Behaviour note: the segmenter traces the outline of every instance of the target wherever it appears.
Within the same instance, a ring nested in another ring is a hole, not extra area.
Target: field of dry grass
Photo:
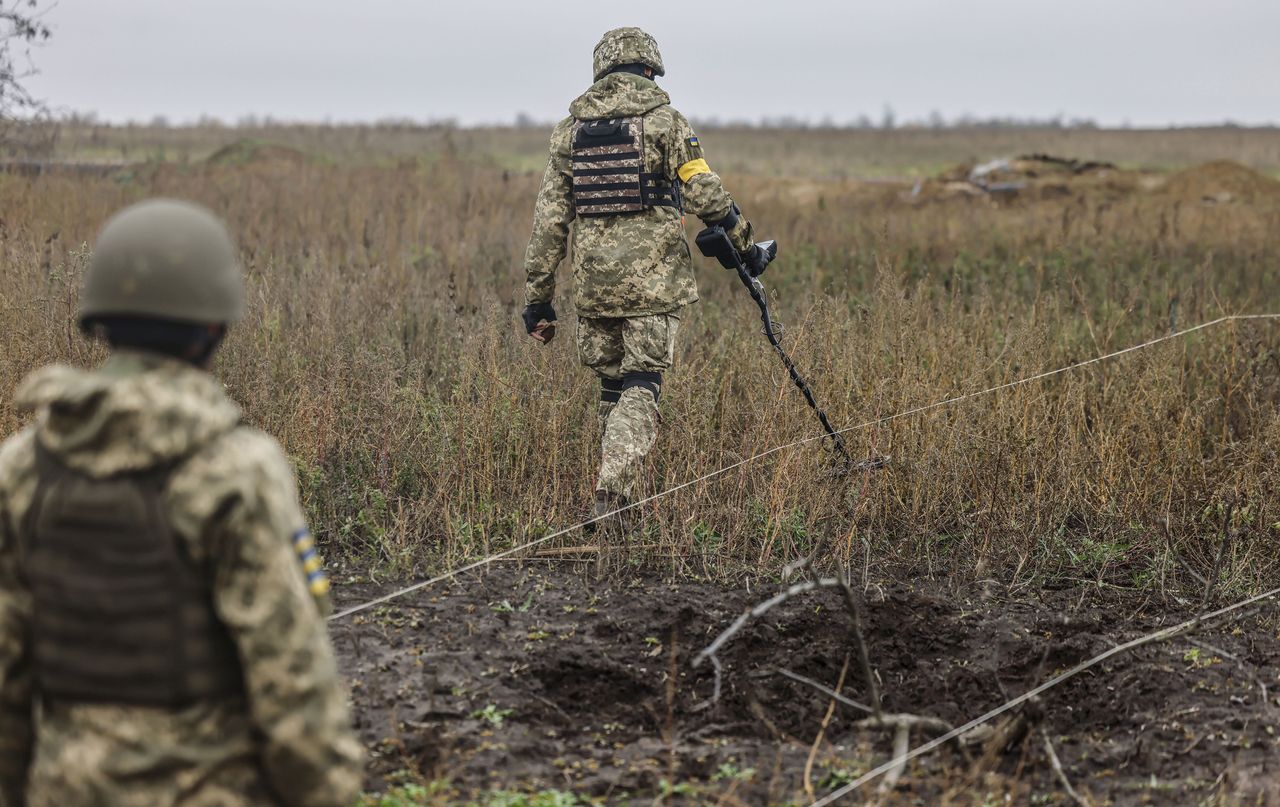
[[[784,663],[835,686],[847,640],[830,598],[787,607],[776,624],[745,632],[728,665],[732,691],[718,710],[698,710],[710,687],[706,674],[654,672],[685,670],[701,639],[758,598],[787,565],[821,547],[819,569],[853,570],[870,598],[868,637],[889,707],[962,720],[1090,654],[1199,605],[1279,583],[1280,322],[1233,321],[1101,364],[847,433],[852,452],[891,454],[891,465],[872,476],[834,477],[819,442],[789,448],[645,506],[626,574],[595,582],[560,566],[507,567],[335,625],[335,641],[371,755],[370,788],[389,792],[375,804],[563,805],[621,803],[624,791],[654,803],[804,803],[864,770],[885,751],[839,714],[822,743],[833,705],[809,688],[742,677]],[[234,332],[216,368],[250,420],[279,438],[295,464],[309,516],[335,574],[340,605],[386,590],[386,580],[435,572],[579,522],[595,480],[595,384],[565,337],[539,349],[520,330],[522,266],[545,131],[432,128],[278,127],[256,130],[72,127],[23,135],[45,145],[0,174],[0,436],[22,425],[10,395],[25,373],[51,360],[90,364],[102,356],[71,325],[78,287],[97,228],[117,208],[155,194],[197,200],[227,218],[249,275],[250,316]],[[721,130],[702,134],[710,155],[761,234],[781,241],[781,257],[765,277],[790,350],[838,427],[851,426],[1070,364],[1228,314],[1280,311],[1280,165],[1274,132],[872,132]],[[1100,675],[1070,693],[1077,710],[1046,710],[1069,774],[1117,802],[1254,793],[1246,773],[1266,769],[1272,703],[1218,653],[1271,681],[1275,626],[1260,617],[1244,631],[1223,627],[1209,651],[1180,646],[1144,655],[1116,690]],[[646,491],[652,494],[817,432],[816,424],[761,335],[757,312],[734,277],[706,261],[698,269],[703,301],[686,312]],[[953,755],[914,768],[899,793],[904,803],[1062,802],[1046,762],[1026,742],[968,767]],[[987,196],[948,177],[914,183],[947,167],[1022,152],[1053,152],[1122,166],[1081,176],[1038,174],[1013,195]],[[1166,730],[1170,705],[1205,718]],[[573,331],[566,276],[558,304],[566,337]]]
[[[412,132],[285,129],[262,134],[298,147],[203,146],[212,159],[0,178],[0,341],[0,433],[18,427],[8,394],[27,371],[49,360],[92,361],[96,354],[68,324],[90,240],[111,210],[154,194],[196,199],[226,216],[241,244],[251,283],[252,315],[233,336],[218,369],[253,421],[280,438],[297,465],[311,518],[330,555],[414,573],[496,550],[579,519],[591,487],[595,448],[592,380],[577,364],[569,338],[541,351],[520,334],[521,262],[537,175],[502,167],[513,151],[483,154],[484,144],[539,139],[526,132]],[[827,479],[815,445],[783,452],[645,508],[645,554],[675,571],[726,577],[776,570],[826,540],[836,563],[1008,576],[1019,586],[1062,574],[1142,587],[1164,579],[1178,555],[1203,564],[1222,527],[1218,513],[1232,501],[1237,531],[1222,583],[1246,589],[1277,578],[1275,476],[1276,325],[1237,322],[1100,366],[848,435],[854,451],[891,453],[894,466],[870,481]],[[1280,310],[1276,280],[1280,203],[1271,181],[1245,175],[1257,194],[1212,198],[1213,171],[1184,174],[1151,191],[1119,180],[1021,202],[909,195],[906,185],[758,176],[768,161],[726,179],[762,233],[781,240],[783,256],[768,276],[791,350],[839,426],[853,424],[1065,364],[1227,313]],[[664,432],[652,462],[651,493],[813,432],[815,426],[760,335],[754,309],[734,280],[712,264],[700,267],[703,302],[690,310],[664,402]],[[800,133],[813,153],[791,148],[794,134],[714,132],[708,147],[731,167],[762,151],[789,152],[795,162],[822,162],[821,149],[855,151],[867,133]],[[1239,146],[1263,166],[1276,158],[1244,131],[1201,138],[1194,156],[1230,155]],[[1108,146],[1090,157],[1137,153],[1146,134],[1078,133]],[[384,148],[372,159],[341,159],[363,141]],[[975,144],[964,142],[935,150],[939,164]],[[1159,154],[1184,154],[1174,132]],[[338,139],[346,143],[332,158],[313,157]]]

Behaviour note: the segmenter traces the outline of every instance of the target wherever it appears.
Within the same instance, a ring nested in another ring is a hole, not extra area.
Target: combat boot
[[[591,512],[593,520],[589,526],[596,538],[596,577],[604,577],[625,567],[630,557],[630,532],[632,528],[631,510],[616,512],[628,504],[625,497],[598,489],[593,496]]]
[[[625,497],[602,490],[597,490],[594,494],[590,516],[591,520],[587,525],[587,531],[611,538],[625,536],[631,528],[630,510],[615,512],[627,505]]]

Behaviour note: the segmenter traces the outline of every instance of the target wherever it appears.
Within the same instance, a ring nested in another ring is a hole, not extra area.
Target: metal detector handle
[[[700,251],[705,257],[716,258],[724,268],[737,271],[753,279],[763,273],[765,267],[775,259],[778,251],[778,246],[776,240],[758,241],[754,246],[764,254],[764,260],[758,272],[753,273],[748,270],[742,255],[733,245],[725,229],[719,225],[713,225],[702,230],[696,237],[695,241]]]
[[[742,260],[723,227],[717,225],[704,228],[695,238],[695,242],[703,256],[717,259],[724,268],[732,270],[742,269]]]
[[[763,254],[763,260],[758,267],[759,271],[752,273],[754,277],[759,277],[765,270],[770,263],[777,257],[778,247],[776,240],[757,241],[754,246]]]

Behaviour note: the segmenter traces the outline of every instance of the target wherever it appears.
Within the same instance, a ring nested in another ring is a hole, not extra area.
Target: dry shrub
[[[499,549],[580,519],[592,486],[595,461],[594,379],[575,362],[571,306],[561,300],[562,338],[541,350],[520,333],[521,265],[537,175],[445,151],[354,165],[254,149],[250,158],[184,166],[155,164],[109,173],[0,176],[0,434],[19,427],[10,394],[24,373],[49,360],[89,363],[101,356],[69,324],[89,239],[112,210],[150,195],[199,200],[227,218],[241,245],[250,280],[251,317],[235,330],[217,369],[252,421],[279,437],[296,463],[311,520],[331,553],[416,572]],[[720,576],[773,571],[821,545],[827,562],[968,574],[999,574],[1022,584],[1083,577],[1137,585],[1165,585],[1183,564],[1211,566],[1228,500],[1235,506],[1224,586],[1250,586],[1277,577],[1275,555],[1276,325],[1265,321],[1226,325],[1111,362],[847,434],[852,450],[893,454],[892,468],[872,477],[832,478],[818,442],[776,453],[644,507],[642,544],[677,571]],[[834,181],[783,182],[730,176],[729,182],[763,234],[780,239],[784,256],[766,276],[787,329],[786,343],[837,424],[855,424],[1071,363],[1230,311],[1280,311],[1275,275],[1280,205],[1268,199],[1205,202],[1118,188],[998,207],[977,199],[913,203],[903,188]],[[760,334],[757,313],[735,279],[709,263],[699,266],[704,301],[686,313],[678,361],[664,392],[662,437],[651,461],[651,493],[792,441],[814,436],[817,425]]]

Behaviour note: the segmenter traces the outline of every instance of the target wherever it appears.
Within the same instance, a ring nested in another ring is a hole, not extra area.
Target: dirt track
[[[746,608],[777,592],[772,584],[749,592],[643,575],[601,580],[568,567],[535,563],[519,569],[511,563],[333,625],[342,669],[354,686],[358,726],[374,753],[370,787],[399,772],[449,780],[463,794],[490,788],[560,788],[617,801],[676,789],[671,803],[806,803],[803,770],[831,699],[772,671],[783,667],[834,688],[847,650],[848,622],[837,592],[826,590],[793,599],[743,631],[723,651],[725,693],[718,705],[697,709],[712,691],[712,671],[691,668],[690,659]],[[1273,620],[1265,609],[1123,655],[1052,690],[1027,715],[1047,728],[1071,781],[1098,804],[1192,804],[1220,795],[1224,803],[1279,804],[1280,770],[1275,734],[1280,647]],[[1015,598],[988,586],[948,592],[934,583],[867,589],[867,638],[888,711],[930,715],[957,725],[1116,643],[1190,616],[1191,608],[1134,594],[1088,588],[1039,593],[1037,600]],[[1049,767],[1038,732],[1032,731],[983,763],[981,747],[969,762],[954,747],[935,752],[907,771],[896,791],[905,803],[934,803],[949,792],[959,804],[982,803],[988,795],[1009,795],[1014,803],[1068,803]],[[854,727],[861,714],[841,706],[835,710],[812,766],[812,781],[819,796],[888,757],[890,736]],[[341,607],[382,589],[351,585],[338,592]],[[863,701],[867,695],[852,664],[844,694]]]

